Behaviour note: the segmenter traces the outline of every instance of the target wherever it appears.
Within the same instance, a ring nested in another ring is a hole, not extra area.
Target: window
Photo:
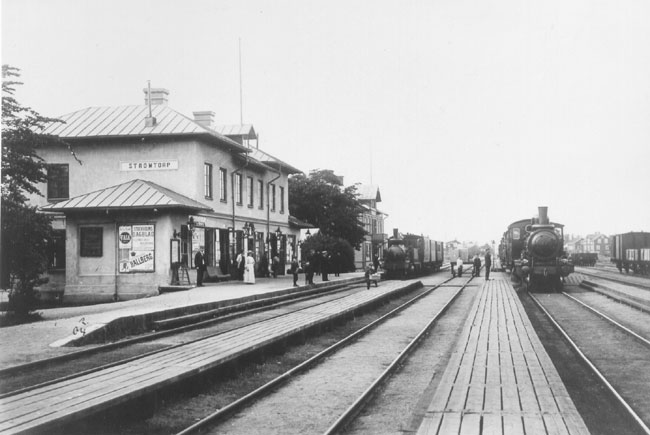
[[[69,164],[49,164],[47,167],[47,200],[65,199],[69,198]]]
[[[227,170],[223,168],[220,168],[219,173],[220,171],[220,201],[223,202],[227,202]]]
[[[263,180],[259,179],[258,179],[259,199],[259,209],[264,209],[264,184]]]
[[[275,211],[276,209],[276,186],[273,184],[270,185],[271,193],[270,192],[271,200],[271,211]]]
[[[212,165],[208,163],[204,163],[204,191],[205,197],[211,199],[213,195],[213,173],[212,169],[213,169]]]
[[[242,205],[243,201],[243,197],[242,174],[240,173],[235,173],[234,176],[235,197],[235,201],[237,205]]]
[[[80,257],[103,257],[103,227],[80,227]]]
[[[247,193],[248,199],[247,197],[248,203],[248,207],[252,208],[254,205],[254,194],[253,177],[247,177]]]
[[[65,249],[65,230],[53,230],[52,234],[52,238],[48,240],[47,248],[48,262],[48,270],[65,269],[66,264]]]
[[[280,213],[284,213],[285,209],[284,207],[285,201],[285,192],[284,187],[280,187]]]

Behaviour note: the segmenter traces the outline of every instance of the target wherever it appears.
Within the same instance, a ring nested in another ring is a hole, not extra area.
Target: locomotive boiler
[[[574,266],[566,257],[564,250],[564,242],[563,229],[564,225],[550,222],[547,212],[548,207],[538,207],[539,217],[517,221],[511,224],[503,236],[499,250],[500,259],[505,268],[510,270],[514,279],[522,281],[532,290],[561,290],[563,283],[563,279],[574,271]]]
[[[388,241],[388,248],[384,254],[384,269],[386,278],[398,279],[422,274],[439,270],[443,262],[444,246],[442,242],[432,240],[427,237],[410,234],[400,235],[396,229],[393,229],[393,236]]]

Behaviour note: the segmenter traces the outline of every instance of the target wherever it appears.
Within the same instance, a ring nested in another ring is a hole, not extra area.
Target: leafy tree
[[[304,241],[301,246],[302,252],[302,258],[312,261],[313,265],[318,265],[320,260],[317,254],[326,251],[331,255],[331,262],[339,261],[340,267],[340,272],[344,273],[355,270],[354,257],[354,249],[348,241],[340,238],[331,237],[318,232]],[[334,271],[330,269],[330,274]],[[332,263],[330,267],[335,266]]]
[[[341,178],[337,176],[330,170],[317,170],[311,172],[308,177],[302,174],[289,178],[290,214],[317,227],[324,235],[347,240],[353,247],[358,249],[367,233],[359,219],[364,208],[359,201],[356,186],[343,187]]]
[[[46,245],[51,236],[51,220],[49,216],[38,212],[36,207],[28,205],[27,195],[34,194],[41,195],[36,184],[46,181],[45,163],[36,153],[37,149],[62,144],[72,151],[69,145],[55,137],[38,133],[43,127],[49,123],[62,121],[42,116],[32,109],[21,105],[14,97],[16,86],[23,83],[11,79],[19,76],[19,69],[3,64],[2,71],[2,186],[1,190],[2,206],[0,277],[2,287],[11,287],[10,300],[10,308],[18,315],[25,316],[34,308],[36,301],[34,287],[42,283],[41,275],[46,271],[48,259]]]

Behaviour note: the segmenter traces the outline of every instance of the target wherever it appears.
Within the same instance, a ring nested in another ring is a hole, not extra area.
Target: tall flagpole
[[[242,87],[242,72],[241,51],[241,38],[239,38],[239,70],[240,92],[240,125],[243,125],[243,106]]]

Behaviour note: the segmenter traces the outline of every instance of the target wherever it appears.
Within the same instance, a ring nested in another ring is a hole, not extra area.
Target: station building
[[[192,119],[168,107],[169,90],[158,88],[145,91],[144,105],[109,107],[90,107],[62,116],[63,123],[50,124],[43,133],[58,136],[72,147],[39,149],[38,154],[47,163],[47,182],[40,186],[44,197],[33,196],[29,201],[54,216],[55,239],[52,248],[48,284],[40,291],[62,293],[64,301],[70,303],[108,302],[157,295],[162,287],[195,282],[193,258],[199,248],[204,247],[209,266],[220,274],[232,274],[233,261],[240,252],[252,251],[259,265],[263,255],[269,260],[277,254],[283,265],[297,252],[301,223],[288,215],[288,176],[302,171],[258,148],[257,136],[252,125],[220,126],[214,124],[214,113],[210,111],[194,112]]]

